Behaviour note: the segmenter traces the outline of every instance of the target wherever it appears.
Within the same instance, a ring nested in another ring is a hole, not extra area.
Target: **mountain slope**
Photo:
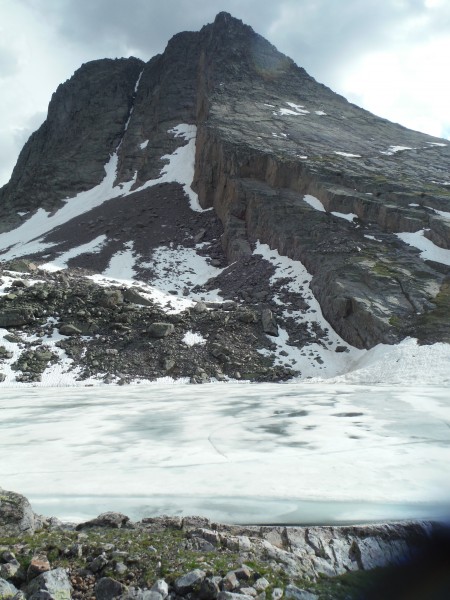
[[[84,315],[69,283],[69,304],[54,302],[52,320],[30,307],[29,293],[11,294],[7,272],[4,280],[0,327],[26,327],[29,333],[45,325],[49,335],[62,324],[72,324],[78,332],[68,338],[81,348],[75,359],[81,362],[93,340],[80,341],[78,336],[95,332],[108,340],[112,349],[132,347],[127,376],[153,378],[164,373],[201,379],[219,375],[269,379],[294,374],[332,376],[345,371],[360,354],[348,345],[365,350],[381,343],[394,344],[411,335],[424,343],[449,342],[450,196],[448,174],[450,151],[446,141],[405,129],[358,108],[313,79],[249,27],[224,12],[200,31],[174,35],[164,53],[144,64],[137,59],[103,60],[84,65],[54,93],[46,121],[25,145],[9,183],[0,192],[1,258],[6,261],[26,257],[50,270],[70,268],[76,280],[89,273],[110,277],[109,287],[123,288],[138,280],[159,306],[177,305],[187,324],[191,320],[193,302],[233,300],[235,325],[229,337],[230,314],[218,303],[206,308],[202,342],[191,347],[191,359],[198,354],[198,365],[192,368],[179,343],[165,338],[150,354],[134,319],[126,335],[120,334],[110,313],[106,322],[96,318],[93,306]],[[120,362],[95,359],[84,365],[86,376],[109,371],[120,374]],[[6,314],[29,314],[22,325],[10,325]],[[122,316],[134,302],[122,298],[116,302]],[[164,318],[154,304],[147,324]],[[231,345],[239,349],[235,362],[223,350]],[[59,282],[63,276],[40,273],[38,278]],[[221,315],[222,330],[211,315]],[[195,376],[195,369],[205,370],[206,375]],[[244,335],[237,323],[246,323]]]

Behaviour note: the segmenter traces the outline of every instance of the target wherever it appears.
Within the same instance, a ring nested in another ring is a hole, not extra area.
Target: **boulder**
[[[0,310],[0,327],[4,328],[15,327],[19,327],[30,323],[34,321],[34,317],[31,309],[25,307],[23,308],[16,308],[4,309]]]
[[[278,336],[278,327],[276,323],[275,318],[271,310],[266,308],[261,311],[261,321],[263,330],[267,335],[274,336]]]
[[[0,530],[3,535],[8,536],[15,536],[23,533],[34,534],[37,527],[37,522],[34,513],[28,500],[23,496],[17,493],[4,490],[0,488]]]
[[[173,324],[169,323],[160,322],[156,322],[151,324],[147,331],[150,336],[154,338],[164,338],[168,336],[174,332],[175,328]]]
[[[205,572],[199,569],[196,569],[176,579],[174,586],[176,591],[180,595],[185,595],[188,593],[192,592],[200,587],[202,582],[205,578]]]
[[[34,579],[27,585],[27,595],[32,597],[36,594],[42,591],[47,592],[56,600],[71,600],[72,587],[68,576],[64,568],[58,568],[45,572]],[[37,600],[37,596],[32,599]]]
[[[82,334],[82,330],[75,326],[75,325],[71,323],[67,323],[61,325],[58,330],[61,335],[69,336]]]
[[[76,526],[76,530],[80,530],[88,528],[98,527],[119,529],[121,528],[130,527],[131,525],[129,517],[121,513],[115,512],[107,512],[101,514],[95,518],[87,522],[81,523]]]
[[[103,577],[96,582],[95,589],[95,595],[97,600],[110,600],[113,598],[121,596],[125,590],[125,586],[124,586],[119,582],[109,577]]]
[[[11,583],[5,580],[0,578],[0,600],[21,600],[25,598],[22,592],[21,592]]]

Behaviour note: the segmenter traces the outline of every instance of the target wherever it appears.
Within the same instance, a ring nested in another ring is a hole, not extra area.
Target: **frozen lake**
[[[121,510],[133,519],[160,514],[201,514],[220,521],[255,523],[337,523],[392,519],[441,517],[450,515],[450,392],[448,387],[369,386],[338,384],[229,384],[195,386],[171,384],[127,387],[3,389],[0,401],[0,486],[27,495],[36,512],[74,520],[87,519],[107,510]]]

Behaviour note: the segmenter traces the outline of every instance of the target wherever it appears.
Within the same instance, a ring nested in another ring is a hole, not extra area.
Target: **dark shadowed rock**
[[[106,512],[91,520],[77,525],[76,529],[79,530],[96,527],[111,528],[118,529],[131,526],[129,517],[120,513],[114,512]]]

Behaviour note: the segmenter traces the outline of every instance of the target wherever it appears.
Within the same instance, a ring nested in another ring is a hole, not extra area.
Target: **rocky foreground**
[[[196,599],[205,600],[279,600],[283,598],[297,600],[349,599],[448,599],[450,590],[450,549],[448,531],[444,525],[435,523],[405,523],[336,527],[233,526],[214,523],[202,517],[150,517],[133,524],[126,515],[111,512],[79,525],[61,523],[58,519],[35,516],[27,499],[16,493],[0,490],[0,599],[55,600],[85,599],[158,600]]]

